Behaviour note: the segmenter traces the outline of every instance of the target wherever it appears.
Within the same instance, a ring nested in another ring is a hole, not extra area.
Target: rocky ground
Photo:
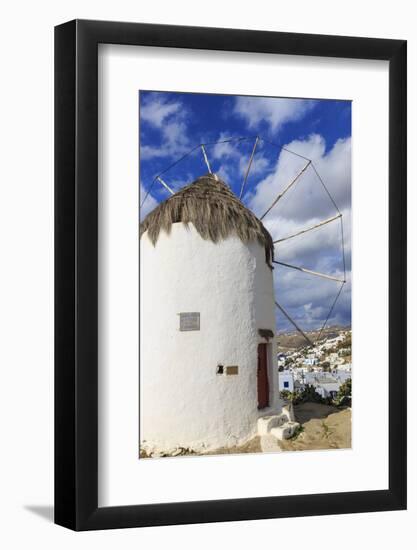
[[[324,449],[342,449],[351,447],[351,409],[341,409],[331,406],[313,403],[305,403],[294,407],[295,420],[301,424],[301,430],[291,439],[278,442],[280,449],[284,451],[317,450]],[[215,455],[218,454],[228,454],[251,453],[262,452],[260,437],[257,436],[245,444],[239,447],[226,448],[218,449],[207,454]]]
[[[301,425],[301,430],[291,439],[279,442],[279,446],[282,451],[292,451],[334,449],[351,448],[351,408],[339,409],[335,407],[313,403],[305,403],[294,407],[295,418]],[[203,454],[210,455],[252,453],[262,452],[260,437],[256,436],[244,445],[234,447],[217,449]],[[197,455],[194,451],[184,448],[180,448],[170,453],[153,455],[153,457]],[[147,452],[141,451],[140,458],[152,458]]]
[[[228,448],[224,447],[204,454],[210,455],[229,454],[254,453],[262,452],[260,444],[260,438],[261,437],[257,436],[252,439],[246,443],[242,445]]]
[[[247,453],[254,453],[261,452],[260,439],[259,437],[255,437],[243,445],[228,448],[224,447],[203,453],[199,453],[187,448],[179,448],[174,451],[166,453],[160,453],[152,454],[142,449],[140,452],[140,458],[151,458],[172,457],[181,456],[204,455],[236,454]]]

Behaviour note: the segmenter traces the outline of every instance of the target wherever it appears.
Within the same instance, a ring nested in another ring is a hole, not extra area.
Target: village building
[[[286,391],[293,392],[294,390],[294,375],[292,371],[288,370],[284,370],[284,371],[278,373],[279,385],[279,391]]]
[[[315,385],[315,389],[318,394],[323,398],[329,398],[333,399],[335,398],[340,387],[340,383],[336,381],[337,382],[324,382],[318,383]]]
[[[317,365],[318,361],[318,360],[315,354],[308,354],[305,358],[303,362],[304,364],[308,366],[312,366]]]
[[[284,367],[286,362],[286,355],[283,353],[278,353],[277,356],[277,361],[278,367]]]
[[[352,378],[352,370],[351,363],[345,363],[335,367],[332,371],[332,375],[338,380],[343,383],[347,380]]]

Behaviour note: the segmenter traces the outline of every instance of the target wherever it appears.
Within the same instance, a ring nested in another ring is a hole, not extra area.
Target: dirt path
[[[282,441],[280,443],[282,450],[286,451],[305,450],[336,449],[351,448],[351,409],[340,410],[334,407],[319,404],[309,403],[305,403],[294,408],[296,419],[302,426],[303,430],[293,439]]]
[[[294,407],[296,420],[301,424],[303,429],[300,434],[293,439],[278,442],[283,451],[305,450],[336,449],[351,448],[351,409],[345,409],[341,410],[336,407],[313,403],[305,403]],[[227,454],[250,453],[262,452],[260,442],[260,438],[257,436],[245,444],[239,447],[225,448],[218,449],[206,454]]]

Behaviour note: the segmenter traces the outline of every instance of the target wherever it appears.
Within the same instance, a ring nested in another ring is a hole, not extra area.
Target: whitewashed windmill
[[[281,261],[274,257],[274,248],[342,218],[340,213],[274,241],[262,221],[313,165],[307,158],[303,166],[277,195],[259,218],[244,205],[242,199],[261,138],[256,136],[238,196],[212,170],[207,153],[208,144],[197,146],[201,151],[208,173],[175,193],[163,173],[155,177],[153,184],[159,182],[171,195],[147,215],[140,225],[141,342],[140,347],[141,371],[141,447],[164,452],[180,447],[198,450],[207,450],[238,445],[253,437],[259,428],[274,427],[289,419],[282,415],[276,373],[275,306],[312,345],[312,341],[274,296],[273,264],[344,284],[345,279]]]

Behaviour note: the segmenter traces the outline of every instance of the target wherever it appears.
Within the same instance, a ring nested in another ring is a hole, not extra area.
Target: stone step
[[[288,439],[294,435],[295,431],[299,428],[300,424],[292,421],[288,421],[281,425],[276,427],[274,427],[270,430],[270,434],[280,440]]]
[[[289,421],[293,422],[295,421],[294,410],[292,402],[290,402],[288,403],[282,407],[282,413],[286,414],[288,418]]]
[[[270,415],[259,418],[257,422],[257,431],[259,436],[261,436],[269,434],[273,428],[277,428],[286,423],[290,420],[285,412],[280,414]]]

